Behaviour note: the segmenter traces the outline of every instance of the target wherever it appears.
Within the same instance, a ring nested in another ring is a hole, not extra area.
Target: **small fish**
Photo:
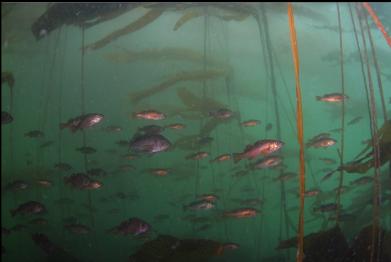
[[[96,152],[96,149],[92,147],[86,146],[78,148],[76,150],[84,154],[91,154]]]
[[[30,131],[24,134],[24,136],[32,138],[40,138],[44,137],[44,133],[41,131],[37,130],[34,130]]]
[[[209,202],[214,202],[219,199],[217,195],[211,194],[203,194],[198,197],[201,200]]]
[[[255,217],[259,211],[253,208],[238,208],[240,209],[231,210],[233,211],[228,211],[224,212],[223,216],[226,217],[238,218],[242,218]]]
[[[171,147],[171,145],[170,141],[165,138],[164,136],[157,134],[146,134],[141,136],[137,136],[131,140],[129,144],[130,148],[131,151],[135,153],[145,153],[152,154],[161,152],[166,151]]]
[[[66,229],[70,232],[76,234],[87,234],[91,231],[89,227],[81,224],[68,224],[64,225],[65,230]]]
[[[274,181],[286,181],[297,177],[297,174],[292,172],[285,172],[287,173],[283,173],[277,177],[272,180]]]
[[[129,141],[125,140],[119,140],[115,142],[118,146],[127,147],[129,146]]]
[[[363,120],[363,117],[361,116],[357,116],[359,117],[356,117],[351,120],[346,124],[348,125],[352,125],[357,123],[361,121],[362,118]]]
[[[247,145],[243,152],[241,153],[234,153],[234,162],[236,163],[243,159],[253,159],[260,155],[267,155],[277,151],[284,145],[284,142],[277,140],[266,139],[264,140],[260,140],[251,145]]]
[[[224,243],[223,246],[224,250],[235,250],[241,247],[240,246],[240,245],[236,243],[228,242],[229,243]]]
[[[62,171],[68,171],[72,169],[72,166],[66,163],[57,163],[56,165],[55,163],[55,168]]]
[[[311,189],[306,191],[305,190],[304,195],[305,197],[309,197],[316,196],[320,193],[322,192],[318,189]]]
[[[2,125],[4,124],[8,124],[12,122],[13,122],[13,118],[12,115],[7,112],[3,111],[2,112]]]
[[[220,162],[230,160],[232,159],[232,154],[223,154],[218,156],[214,159],[209,161],[211,163],[216,162]]]
[[[186,156],[185,159],[190,160],[198,160],[208,157],[209,153],[205,152],[197,152],[193,154],[191,154]]]
[[[223,108],[222,108],[212,111],[209,112],[209,116],[219,119],[227,119],[231,117],[232,117],[233,113],[231,110]]]
[[[241,123],[241,125],[245,127],[249,127],[256,126],[262,123],[261,122],[260,120],[248,120]]]
[[[361,177],[351,182],[350,185],[364,185],[369,183],[373,181],[373,178],[368,176],[364,176],[362,177]]]
[[[260,169],[271,168],[275,167],[281,164],[282,160],[282,158],[277,156],[269,156],[260,160],[255,163],[252,164],[252,168],[256,169]]]
[[[322,96],[316,96],[316,100],[318,101],[329,102],[342,102],[340,101],[350,98],[346,95],[344,95],[340,93],[329,93],[331,94],[326,94]]]
[[[336,161],[334,159],[328,158],[319,158],[319,160],[320,160],[327,164],[336,164]]]
[[[121,157],[127,160],[132,160],[137,158],[137,155],[129,153],[124,155]]]
[[[42,179],[36,181],[38,185],[42,186],[43,187],[51,187],[53,183],[51,182],[53,181]]]
[[[14,181],[9,183],[5,186],[5,190],[10,191],[15,191],[27,189],[29,186],[30,185],[26,182],[21,180],[16,180]]]
[[[112,125],[102,128],[102,130],[109,133],[120,132],[122,131],[122,127],[113,125]]]
[[[168,174],[170,170],[165,168],[156,168],[152,169],[147,170],[154,175],[157,176],[164,176],[168,175]]]
[[[145,110],[147,111],[142,111],[133,113],[133,118],[141,119],[152,120],[162,120],[166,118],[166,116],[165,114],[155,110]]]
[[[64,178],[65,185],[66,184],[68,184],[73,187],[79,189],[96,189],[101,188],[103,184],[100,182],[95,180],[91,180],[88,176],[82,173],[75,173],[77,174],[73,174],[69,177]]]
[[[54,141],[50,140],[50,141],[45,142],[40,145],[39,147],[41,148],[45,148],[50,146],[54,144]]]
[[[75,118],[69,120],[65,123],[61,123],[60,125],[60,129],[69,128],[72,133],[76,132],[76,131],[92,127],[99,123],[103,120],[104,116],[101,114],[94,113],[90,113],[88,114],[82,115]]]
[[[324,147],[322,148],[329,147],[335,145],[337,141],[335,139],[331,138],[320,138],[320,139],[313,141],[309,144],[308,143],[307,147],[312,147],[317,148]]]
[[[215,208],[215,206],[212,202],[203,200],[199,200],[201,201],[196,201],[189,204],[183,206],[183,210],[191,210],[195,211],[200,210],[209,210]]]
[[[10,211],[12,217],[13,217],[18,214],[23,214],[21,215],[30,214],[42,214],[47,212],[46,208],[42,203],[35,201],[28,201],[18,206],[17,208]]]
[[[170,124],[165,126],[165,128],[173,129],[178,130],[182,129],[186,127],[186,125],[179,123],[173,123],[175,124]]]
[[[327,203],[329,204],[325,204],[318,206],[320,207],[316,207],[313,209],[316,213],[317,211],[324,212],[328,212],[335,211],[338,207],[338,205],[334,203]]]
[[[131,235],[136,236],[148,233],[151,228],[149,224],[142,220],[138,218],[131,218],[122,222],[117,226],[113,228],[108,230],[108,232],[115,234],[124,235]]]

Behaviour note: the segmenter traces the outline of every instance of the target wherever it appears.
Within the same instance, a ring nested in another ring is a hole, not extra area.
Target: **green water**
[[[91,44],[136,20],[155,7],[136,7],[119,16],[86,29],[83,36],[81,28],[74,25],[65,25],[50,32],[39,41],[32,35],[31,26],[47,9],[47,4],[2,4],[2,71],[12,72],[15,79],[12,100],[8,83],[2,83],[2,110],[12,114],[13,122],[2,125],[2,214],[2,227],[9,229],[18,224],[27,226],[2,237],[2,244],[6,250],[2,257],[6,261],[47,261],[47,255],[31,240],[31,233],[44,233],[51,241],[82,261],[125,261],[147,241],[164,234],[180,238],[195,238],[237,243],[241,248],[212,257],[210,261],[295,261],[296,248],[276,250],[279,241],[296,236],[299,213],[298,177],[282,182],[275,179],[283,172],[299,173],[299,144],[297,139],[295,82],[286,5],[253,3],[231,9],[229,4],[195,6],[178,10],[169,4],[161,6],[162,14],[144,27],[119,37],[100,49],[81,51],[82,43]],[[336,223],[328,218],[336,212],[314,213],[313,209],[321,204],[335,203],[337,195],[333,192],[339,185],[339,171],[326,181],[321,181],[328,169],[333,170],[339,166],[338,150],[341,146],[341,133],[329,131],[341,127],[341,103],[318,102],[314,97],[341,91],[340,47],[336,3],[294,4],[295,23],[300,61],[300,79],[303,104],[304,142],[319,134],[327,132],[338,143],[326,148],[305,148],[305,188],[322,190],[319,195],[305,198],[304,221],[304,235],[332,228]],[[370,117],[366,92],[348,5],[340,4],[344,62],[344,89],[349,98],[345,100],[344,163],[351,161],[367,146],[362,142],[371,138]],[[341,196],[342,209],[353,216],[339,224],[348,241],[372,221],[373,184],[351,185],[352,181],[364,176],[374,176],[374,168],[364,173],[345,173],[343,185],[349,187]],[[278,139],[286,143],[276,154],[284,159],[279,167],[259,170],[248,169],[253,160],[209,162],[221,154],[242,152],[246,146],[262,139]],[[134,159],[125,159],[130,149],[115,143],[120,140],[130,141],[140,127],[153,124],[164,126],[175,123],[185,124],[185,128],[179,130],[166,128],[162,133],[172,144],[170,150],[151,155],[140,154]],[[386,111],[390,115],[391,56],[390,47],[372,20],[368,17],[381,74]],[[63,178],[93,168],[103,168],[107,175],[93,178],[104,183],[101,188],[93,190],[72,189]],[[137,217],[149,223],[153,230],[142,238],[110,234],[107,230],[132,217]],[[391,230],[390,171],[387,163],[380,168],[382,202],[380,206],[382,228]],[[103,121],[95,126],[73,133],[66,129],[60,130],[59,125],[85,113],[99,113],[104,115]],[[47,214],[11,217],[9,211],[28,201],[39,201],[47,207]],[[374,92],[377,128],[383,126],[384,118],[375,69],[371,54],[369,58]],[[196,200],[200,194],[214,194],[218,196],[213,210],[187,210],[182,207]],[[260,211],[254,218],[226,218],[223,212],[250,206]],[[167,115],[165,120],[139,120],[131,117],[133,113],[151,109],[157,110]],[[64,227],[71,216],[79,223],[92,228],[88,234],[73,234]],[[223,107],[231,110],[235,115],[224,122],[207,115],[212,107]],[[391,6],[387,3],[373,6],[389,33],[391,21],[386,15]],[[148,90],[171,80],[165,89],[137,101],[131,99],[138,92]],[[180,75],[217,70],[218,75],[210,78],[178,79]],[[6,184],[21,179],[31,185],[25,190],[5,190]],[[189,142],[186,147],[178,142],[197,135],[214,139],[208,144]],[[208,158],[187,161],[186,156],[199,151],[209,152]],[[149,168],[167,168],[171,171],[164,177],[149,173]],[[96,153],[85,155],[75,149],[85,145],[96,148]],[[32,130],[40,130],[45,133],[43,138],[29,138],[24,134]],[[182,16],[191,14],[195,16],[174,31],[175,25]],[[53,166],[59,162],[69,163],[73,168],[69,171],[60,171]],[[29,220],[42,216],[48,221],[48,225],[32,225]],[[239,123],[252,119],[261,120],[258,126],[246,127]],[[47,188],[37,185],[37,179],[48,179],[54,184]],[[242,201],[255,198],[262,199],[262,204],[250,205]],[[113,125],[122,127],[120,132],[108,132],[103,129]],[[332,158],[337,162],[329,165],[318,158]],[[358,123],[347,125],[354,117],[363,117]],[[55,202],[63,197],[71,200],[61,205]],[[233,175],[239,170],[249,170],[242,176]],[[357,30],[360,44],[363,51],[361,30]],[[371,51],[366,33],[366,43],[369,55]],[[47,147],[40,146],[47,141],[54,141]],[[254,18],[254,13],[260,17],[259,25]],[[354,11],[356,27],[359,21]],[[129,171],[122,165],[132,165]],[[276,116],[276,108],[279,114],[279,125]]]

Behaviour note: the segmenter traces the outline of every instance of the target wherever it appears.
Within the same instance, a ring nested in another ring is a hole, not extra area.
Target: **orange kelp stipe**
[[[391,39],[389,35],[387,33],[379,18],[378,18],[376,14],[368,2],[361,3],[371,16],[378,28],[382,33],[389,46],[391,47]]]
[[[295,68],[296,90],[297,112],[296,120],[297,124],[298,134],[298,141],[300,145],[300,209],[299,214],[298,237],[298,249],[296,259],[299,262],[303,261],[303,253],[304,221],[304,203],[305,181],[305,170],[304,153],[303,130],[302,104],[300,83],[299,76],[299,58],[298,54],[296,34],[294,22],[293,9],[292,4],[288,2],[288,15],[290,31],[291,46],[293,59]]]

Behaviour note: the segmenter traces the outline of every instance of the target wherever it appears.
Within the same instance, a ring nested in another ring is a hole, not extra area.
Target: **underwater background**
[[[299,209],[299,150],[296,109],[295,68],[293,64],[287,3],[191,3],[64,4],[28,3],[2,3],[2,72],[1,185],[2,260],[7,261],[296,261]],[[336,3],[293,3],[300,71],[305,167],[304,235],[330,230],[337,225],[350,247],[361,230],[377,219],[372,210],[379,210],[380,227],[385,230],[384,239],[376,246],[381,254],[375,260],[341,257],[323,261],[389,261],[391,217],[390,129],[386,119],[391,115],[391,55],[389,43],[362,5],[340,3],[340,24]],[[376,176],[374,165],[364,168],[355,159],[370,144],[373,130],[380,130],[381,165]],[[372,3],[372,7],[387,32],[391,34],[391,3]],[[167,247],[165,237],[153,248],[144,245],[163,235],[184,239],[199,239],[194,242],[176,240]],[[314,245],[305,254],[304,261],[322,261],[310,258],[313,251],[325,249],[325,245],[310,239],[303,247]],[[146,254],[176,254],[169,258],[128,258],[144,247]],[[270,150],[269,141],[284,142],[280,149]],[[86,114],[104,115],[102,119],[87,120]],[[374,194],[381,200],[376,208],[373,204]],[[353,169],[348,171],[342,163],[353,163]],[[371,87],[374,93],[373,102],[367,95]],[[286,246],[283,241],[292,238],[294,243]],[[168,139],[168,148],[159,148]],[[339,170],[344,170],[342,185]],[[356,38],[362,48],[359,53]],[[372,60],[374,48],[377,60]]]

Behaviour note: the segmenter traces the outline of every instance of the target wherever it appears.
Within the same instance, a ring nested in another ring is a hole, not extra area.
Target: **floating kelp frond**
[[[200,53],[190,49],[182,48],[173,48],[151,49],[147,49],[140,51],[134,51],[123,48],[123,52],[118,52],[106,54],[104,56],[105,59],[115,63],[127,63],[134,62],[140,60],[162,61],[171,60],[182,60],[194,62],[199,63],[204,63],[204,55]],[[228,65],[224,65],[218,61],[208,58],[206,60],[207,64],[215,65],[219,65],[228,67]]]
[[[203,12],[204,9],[200,9],[198,10],[191,10],[185,13],[176,23],[173,30],[175,31],[179,29],[181,26],[190,20],[201,16],[210,15],[226,21],[229,21],[233,20],[237,21],[241,21],[250,16],[250,13],[246,13],[238,12],[232,10],[228,11],[232,13],[228,14],[225,13],[221,14],[217,12],[220,10],[212,10],[208,9],[208,12]]]
[[[184,105],[195,110],[198,110],[204,113],[204,115],[208,115],[210,111],[214,110],[217,108],[226,108],[227,106],[211,98],[206,97],[204,98],[199,97],[195,95],[185,88],[181,88],[177,90],[177,94],[179,98],[180,98]]]
[[[116,39],[126,34],[128,34],[136,31],[139,30],[149,24],[155,20],[163,13],[163,9],[153,9],[148,11],[145,15],[135,21],[131,23],[127,26],[115,31],[98,41],[94,43],[88,45],[84,47],[84,49],[89,50],[95,50],[101,48],[105,46]]]
[[[178,82],[185,81],[201,81],[213,79],[219,77],[226,75],[227,71],[220,69],[210,69],[205,71],[203,70],[186,72],[182,72],[178,73],[172,77],[158,85],[148,89],[130,94],[131,101],[136,103],[147,97],[160,92],[172,86]]]
[[[204,13],[197,11],[192,10],[187,12],[186,12],[176,23],[173,30],[175,31],[177,30],[184,24],[188,21],[194,18],[196,18],[204,15]]]

